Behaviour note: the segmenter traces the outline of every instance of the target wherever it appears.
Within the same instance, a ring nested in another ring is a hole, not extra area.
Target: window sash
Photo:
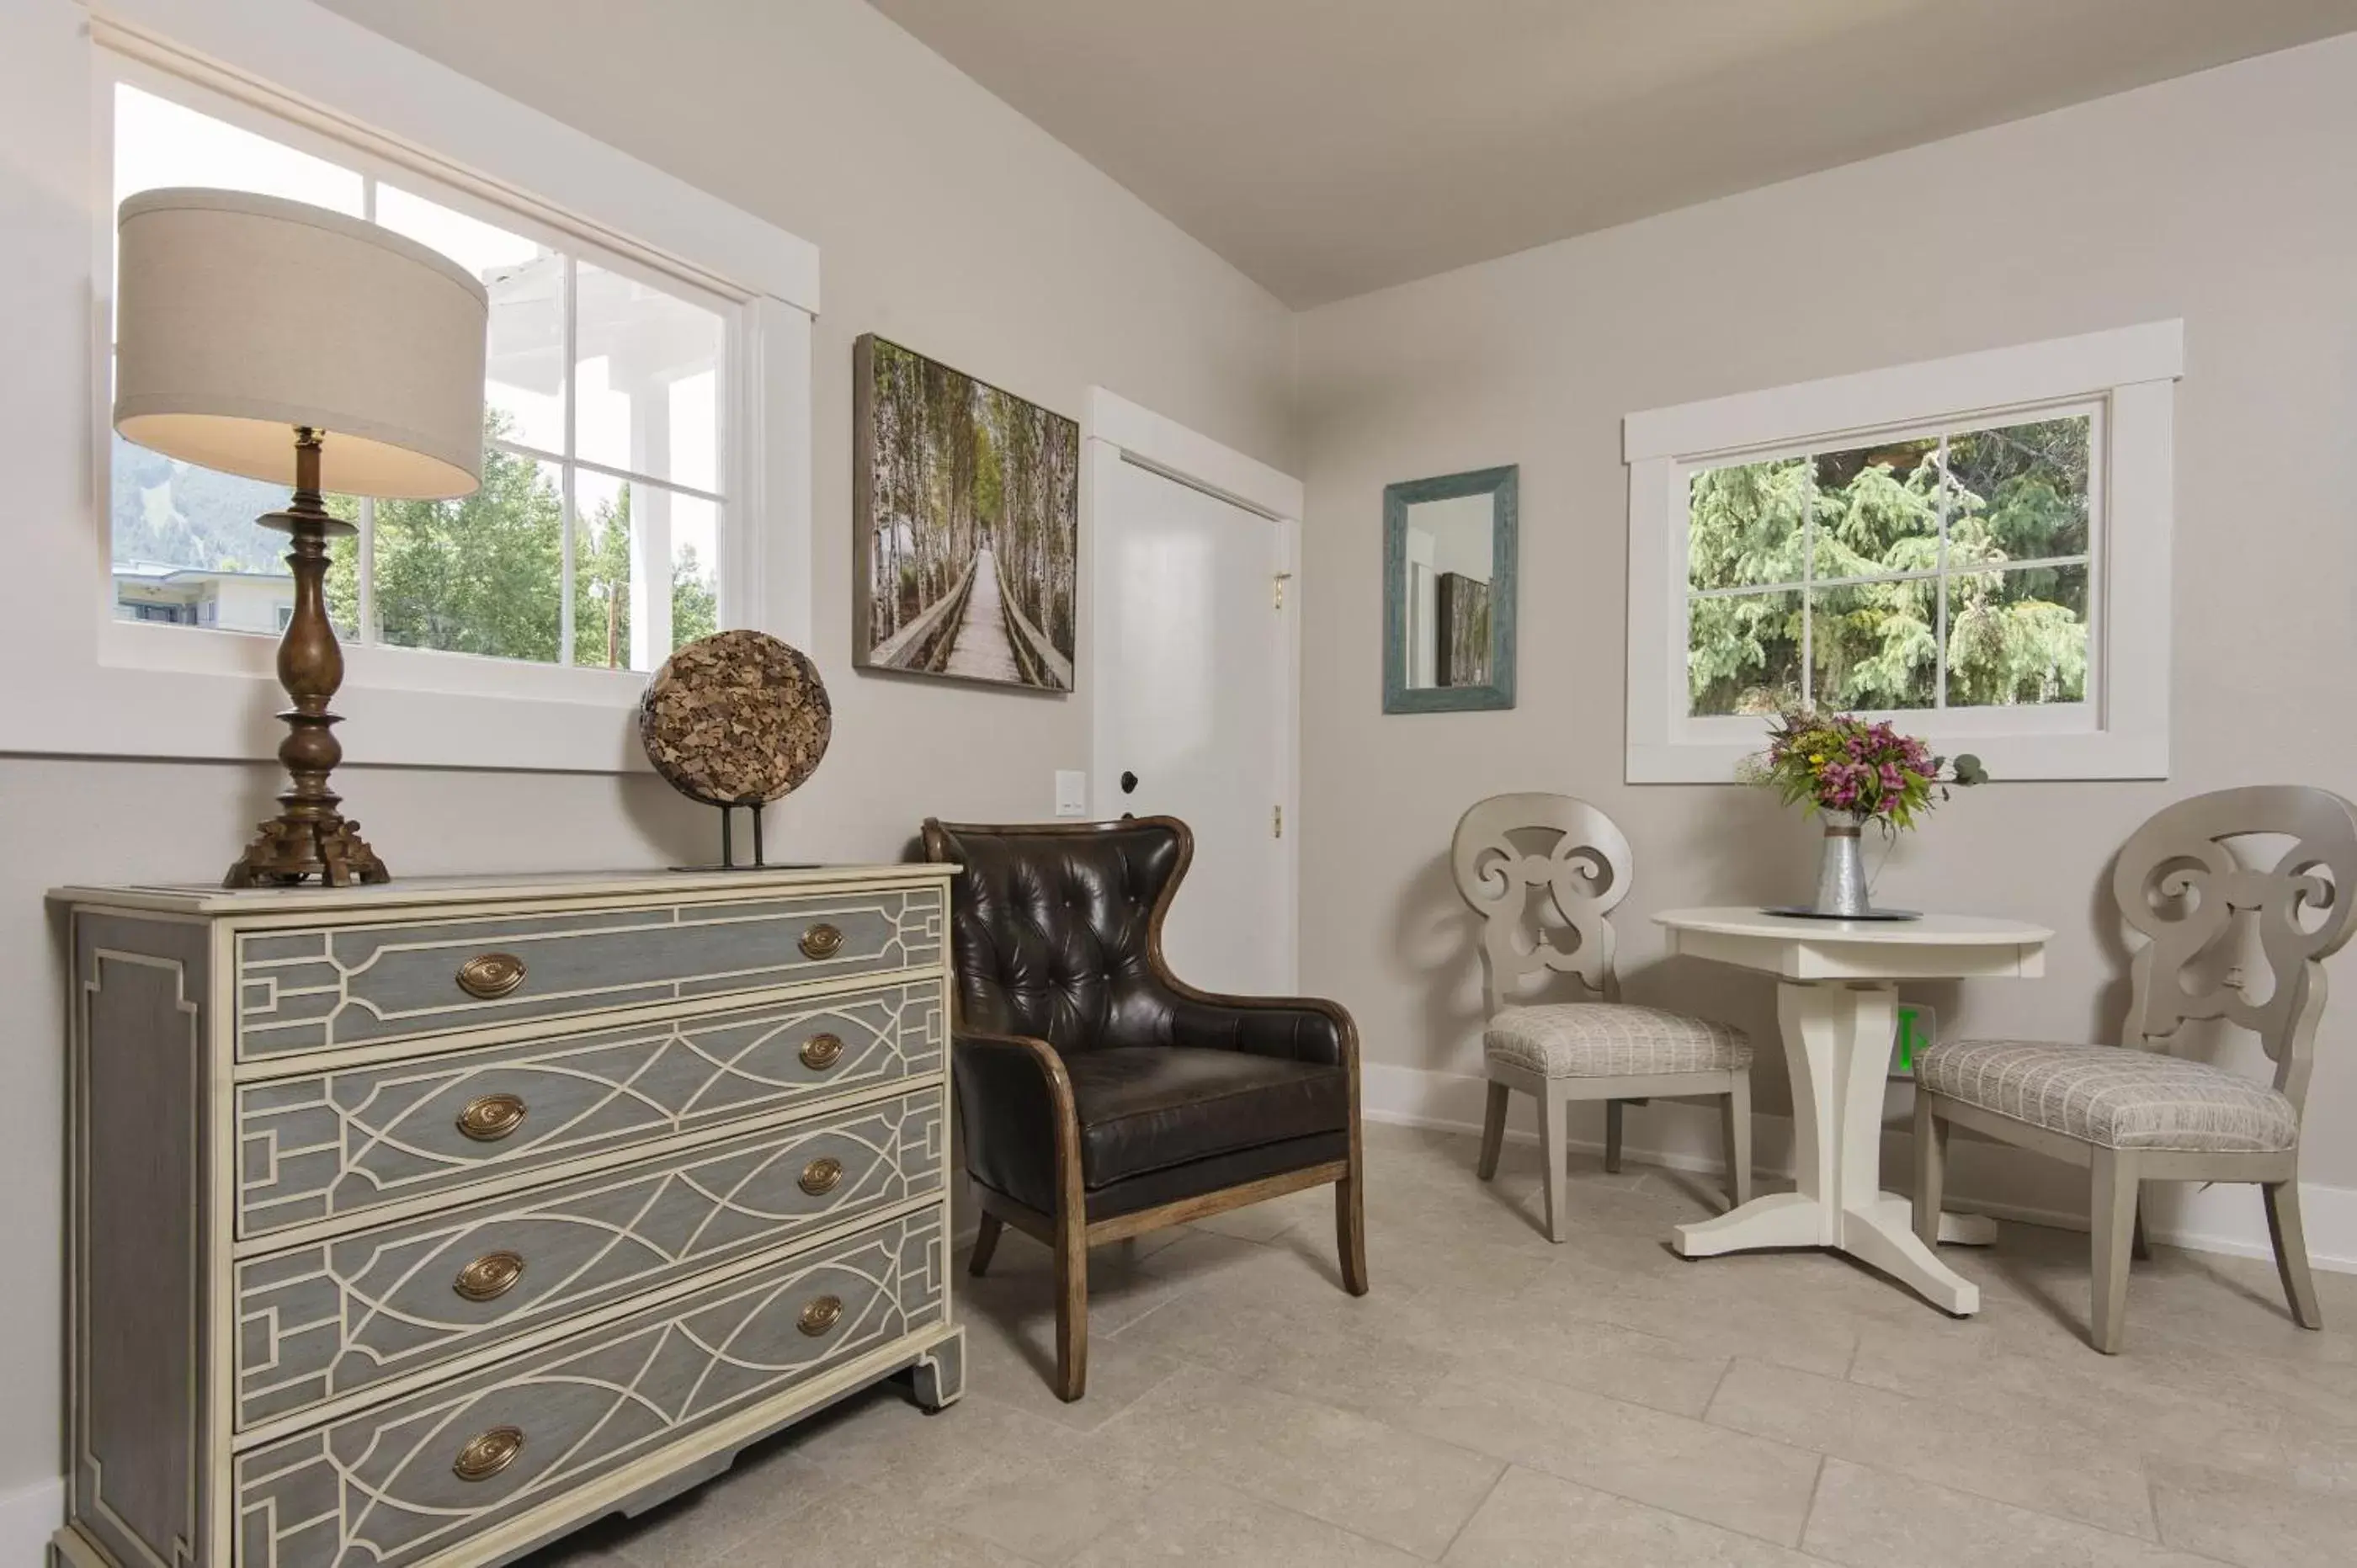
[[[740,428],[745,415],[744,369],[749,351],[747,296],[716,291],[710,280],[682,275],[523,207],[489,199],[438,177],[424,158],[400,159],[385,149],[337,136],[101,45],[94,48],[101,91],[93,95],[94,178],[100,183],[93,265],[112,301],[114,258],[115,88],[125,85],[350,170],[361,179],[361,217],[376,222],[379,188],[383,183],[539,243],[563,258],[565,265],[565,453],[499,439],[486,445],[522,458],[557,465],[560,479],[560,624],[556,666],[574,665],[576,541],[576,473],[587,470],[636,487],[650,486],[713,504],[716,547],[706,567],[716,581],[721,626],[742,617],[744,594],[726,564],[744,553],[732,536],[738,510],[730,498],[747,487],[755,453]],[[584,260],[714,314],[723,327],[715,378],[716,476],[722,489],[707,489],[578,457],[577,267]],[[376,501],[360,497],[355,540],[358,624],[344,639],[349,647],[403,647],[383,640],[376,599]],[[113,599],[111,371],[102,363],[96,403],[99,558]],[[650,639],[650,667],[669,652],[670,565],[664,564],[662,584],[646,586],[657,637]],[[639,553],[669,564],[673,558],[668,531],[658,518],[643,523],[634,515],[633,525],[666,534]],[[495,664],[544,662],[457,654]]]
[[[1932,703],[1922,707],[1863,710],[1872,716],[1903,722],[1948,722],[1952,715],[2047,710],[2072,713],[2083,728],[2101,711],[2105,645],[2101,614],[2107,586],[2103,569],[2107,529],[2109,396],[2023,403],[1951,418],[1862,427],[1769,445],[1731,448],[1678,458],[1669,469],[1675,495],[1686,499],[1669,520],[1668,559],[1674,570],[1680,602],[1672,619],[1674,727],[1702,739],[1695,727],[1738,724],[1757,728],[1752,716],[1695,713],[1686,671],[1692,650],[1692,607],[1695,601],[1799,593],[1803,616],[1799,663],[1803,703],[1814,703],[1813,596],[1818,590],[1908,581],[1936,581]],[[1939,564],[1936,567],[1828,577],[1814,575],[1814,508],[1803,520],[1803,574],[1801,579],[1695,590],[1689,580],[1692,480],[1699,473],[1782,461],[1803,460],[1879,444],[1937,439],[1940,468],[1946,472],[1949,444],[1955,436],[2073,418],[2088,419],[2087,551],[1960,569],[1948,563],[1949,502],[1946,484],[1938,489]],[[1955,577],[2076,565],[2087,570],[2087,663],[2082,700],[2072,703],[1979,705],[1951,704],[1948,696],[1948,583]]]

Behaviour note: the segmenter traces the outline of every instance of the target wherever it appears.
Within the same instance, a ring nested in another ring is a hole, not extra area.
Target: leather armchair
[[[1345,1288],[1366,1293],[1357,1031],[1348,1013],[1331,1001],[1222,996],[1189,986],[1171,974],[1161,950],[1162,924],[1192,855],[1192,837],[1183,822],[1158,816],[1112,822],[999,826],[925,822],[927,858],[963,866],[953,886],[952,930],[956,986],[952,1070],[968,1167],[983,1212],[970,1270],[983,1274],[1006,1224],[1053,1247],[1058,1283],[1058,1393],[1071,1402],[1085,1391],[1087,1248],[1317,1185],[1335,1184],[1338,1244]]]

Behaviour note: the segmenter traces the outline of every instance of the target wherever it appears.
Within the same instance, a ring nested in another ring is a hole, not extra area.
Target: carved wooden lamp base
[[[296,426],[296,485],[288,510],[262,516],[257,522],[289,532],[296,601],[277,655],[277,673],[293,703],[278,715],[290,728],[277,753],[292,781],[278,797],[281,815],[259,825],[259,833],[224,877],[225,887],[298,885],[315,875],[330,886],[390,882],[390,871],[359,833],[360,824],[339,814],[340,798],[328,788],[328,776],[343,754],[331,728],[339,720],[327,707],[342,679],[342,660],[324,603],[328,538],[356,532],[352,525],[326,512],[318,490],[320,432]]]

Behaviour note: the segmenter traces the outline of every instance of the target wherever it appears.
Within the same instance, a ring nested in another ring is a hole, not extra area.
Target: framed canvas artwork
[[[855,662],[856,666],[1061,693],[1072,690],[1076,638],[1079,428],[1073,421],[871,334],[855,343]]]

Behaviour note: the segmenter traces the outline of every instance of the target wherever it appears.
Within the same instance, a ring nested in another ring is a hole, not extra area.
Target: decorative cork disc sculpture
[[[763,865],[761,807],[788,794],[810,778],[825,753],[832,731],[831,703],[816,668],[803,653],[768,634],[742,629],[721,632],[682,646],[659,670],[641,699],[640,729],[642,745],[654,769],[680,793],[722,810],[724,866],[733,864],[732,811],[741,805],[753,813],[755,865]]]

